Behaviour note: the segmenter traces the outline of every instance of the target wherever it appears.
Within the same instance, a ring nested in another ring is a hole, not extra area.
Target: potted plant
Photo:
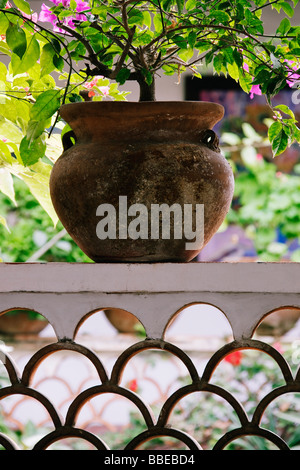
[[[223,117],[223,108],[215,103],[187,102],[155,102],[155,81],[160,72],[179,75],[187,69],[199,76],[201,63],[213,67],[215,73],[229,75],[235,79],[246,93],[264,93],[276,119],[268,130],[274,155],[278,155],[295,140],[300,141],[300,133],[293,113],[284,105],[272,107],[272,99],[287,83],[292,87],[299,79],[299,27],[293,27],[287,17],[293,15],[297,0],[293,4],[283,1],[255,0],[252,4],[246,0],[203,2],[192,0],[118,1],[49,0],[49,5],[43,4],[38,18],[34,17],[28,2],[17,0],[14,7],[1,1],[0,31],[6,38],[5,53],[11,54],[11,72],[20,79],[40,60],[42,74],[58,71],[66,81],[65,87],[53,86],[37,96],[31,110],[25,136],[20,147],[20,156],[29,162],[41,153],[41,137],[50,118],[57,112],[68,124],[62,134],[65,151],[52,170],[50,185],[53,204],[60,219],[70,234],[86,254],[95,261],[188,261],[194,258],[219,227],[229,209],[233,190],[233,177],[230,167],[220,153],[217,137],[211,128]],[[90,99],[103,78],[121,84],[133,79],[140,85],[140,103],[82,102]],[[270,35],[265,34],[262,16],[268,7],[286,14]],[[161,218],[149,219],[150,210],[163,204],[169,219],[162,237],[158,235],[164,228]],[[204,231],[204,236],[197,238],[198,229]],[[175,218],[171,233],[170,215]],[[196,211],[199,206],[204,207],[204,214]],[[66,64],[69,72],[63,72]],[[149,231],[153,221],[154,229]]]
[[[0,316],[0,334],[7,336],[26,335],[36,335],[40,333],[48,324],[47,320],[43,316],[38,313],[34,311],[27,310],[21,309],[15,309],[17,310],[12,310]]]

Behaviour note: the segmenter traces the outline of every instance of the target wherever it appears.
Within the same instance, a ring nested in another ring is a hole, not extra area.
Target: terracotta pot
[[[136,333],[136,327],[139,323],[139,320],[132,314],[124,310],[120,309],[105,309],[104,312],[107,318],[112,325],[121,333],[132,333],[132,334]]]
[[[300,318],[300,310],[297,308],[284,308],[273,312],[266,317],[261,323],[256,330],[256,333],[261,336],[275,336],[279,337],[284,335],[292,329],[296,324]]]
[[[25,334],[36,335],[40,333],[49,323],[45,320],[36,318],[32,318],[28,315],[28,311],[24,311],[20,310],[19,312],[12,315],[5,314],[0,316],[0,333],[12,336],[16,335]]]
[[[193,260],[218,229],[228,212],[232,199],[234,183],[231,167],[219,151],[217,135],[210,129],[222,118],[224,110],[221,105],[204,102],[86,102],[63,105],[60,116],[70,124],[76,138],[76,145],[72,146],[70,136],[64,136],[65,151],[53,167],[50,182],[50,190],[54,207],[63,225],[80,248],[95,262],[183,262]],[[170,208],[175,203],[180,205],[184,215],[184,204],[192,206],[194,224],[196,219],[196,205],[204,204],[204,242],[191,249],[186,247],[189,237],[184,236],[183,217],[181,227],[183,236],[176,239],[174,225],[170,222],[171,230],[169,240],[161,236],[162,220],[159,221],[159,238],[155,240],[151,231],[150,215],[153,205],[167,204]],[[126,199],[128,208],[135,204],[142,204],[149,216],[146,237],[134,239],[123,225],[133,220],[129,215],[126,222],[117,217],[121,209],[120,196]],[[116,214],[115,238],[99,239],[98,223],[104,220],[104,211],[99,215],[99,206],[103,209],[103,204],[109,204]]]

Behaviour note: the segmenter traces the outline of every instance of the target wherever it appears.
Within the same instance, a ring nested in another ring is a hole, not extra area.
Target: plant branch
[[[68,62],[69,68],[67,83],[63,97],[62,102],[63,103],[65,103],[68,87],[70,83],[72,71],[74,70],[73,67],[73,62],[69,51],[64,42],[58,35],[44,27],[38,24],[30,18],[26,18],[22,16],[22,20],[26,21],[55,38],[61,44],[62,44],[66,51],[68,57],[69,63]],[[0,9],[0,12],[2,12],[6,15],[11,14],[20,18],[20,14],[18,11],[14,11],[15,9],[11,10],[5,9]],[[40,34],[51,44],[52,44],[48,37],[47,36],[43,36],[40,31],[36,31]]]
[[[271,6],[271,5],[276,3],[280,3],[280,0],[274,0],[266,4],[256,8],[250,11],[253,13],[264,8]]]
[[[128,37],[128,40],[118,61],[113,72],[112,71],[111,78],[116,78],[116,77],[118,73],[121,69],[126,59],[127,55],[129,55],[130,47],[131,47],[134,35],[134,31],[132,35]]]

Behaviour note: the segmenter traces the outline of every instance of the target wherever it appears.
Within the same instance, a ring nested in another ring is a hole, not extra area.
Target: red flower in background
[[[225,357],[225,361],[230,363],[234,366],[237,366],[241,364],[242,356],[242,352],[240,351],[236,351],[230,354]]]
[[[131,391],[136,392],[137,392],[138,388],[138,384],[136,379],[132,379],[128,384],[128,387]]]

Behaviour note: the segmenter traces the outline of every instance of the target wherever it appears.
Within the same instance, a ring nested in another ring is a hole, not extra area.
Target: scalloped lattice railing
[[[181,399],[195,392],[207,392],[218,396],[225,400],[239,418],[236,428],[224,434],[215,445],[214,449],[223,449],[232,441],[239,437],[251,435],[263,437],[285,451],[289,446],[279,435],[264,428],[261,423],[264,412],[270,403],[278,397],[290,393],[300,393],[300,370],[293,376],[290,366],[279,351],[266,342],[251,338],[256,328],[266,315],[281,307],[300,308],[300,265],[293,263],[239,263],[141,264],[54,264],[1,264],[0,269],[0,312],[4,313],[11,309],[26,308],[41,313],[53,326],[58,342],[44,346],[31,356],[21,375],[9,354],[2,352],[0,356],[8,374],[10,385],[0,389],[0,399],[17,394],[34,398],[48,411],[54,429],[35,444],[34,449],[42,450],[59,440],[69,437],[81,438],[89,442],[97,449],[107,450],[108,446],[99,436],[76,426],[77,417],[85,404],[94,397],[106,393],[116,394],[128,399],[138,408],[145,422],[146,430],[136,435],[126,446],[126,450],[136,449],[145,442],[158,436],[168,436],[179,440],[192,450],[201,450],[201,442],[179,429],[172,427],[171,416],[172,412]],[[196,303],[205,303],[217,307],[226,317],[232,328],[233,340],[216,351],[209,360],[201,376],[190,357],[181,348],[164,340],[167,327],[176,314],[185,307]],[[268,355],[278,364],[284,379],[284,384],[274,388],[261,399],[252,417],[248,416],[240,402],[226,389],[211,382],[212,375],[218,365],[228,354],[241,349],[254,349]],[[167,398],[156,420],[149,405],[136,393],[121,385],[123,371],[130,360],[144,350],[163,350],[178,358],[185,365],[192,383],[180,387]],[[121,308],[135,315],[145,327],[147,338],[126,348],[116,360],[109,375],[100,355],[82,344],[76,342],[76,333],[83,320],[93,312],[107,308]],[[95,367],[99,382],[78,394],[68,408],[65,419],[47,397],[32,386],[33,377],[42,362],[57,351],[73,351],[83,356]],[[8,436],[0,433],[0,444],[6,449],[17,449],[16,443]]]

